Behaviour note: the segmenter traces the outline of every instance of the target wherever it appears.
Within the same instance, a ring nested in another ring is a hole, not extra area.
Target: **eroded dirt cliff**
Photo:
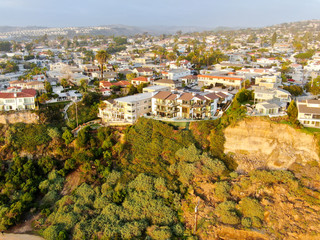
[[[318,148],[317,140],[314,136],[295,129],[287,125],[274,123],[270,121],[259,118],[252,118],[241,121],[235,126],[226,128],[224,132],[226,140],[224,145],[225,153],[232,155],[238,164],[238,171],[243,171],[247,172],[252,170],[261,168],[278,169],[288,169],[294,162],[303,164],[312,161],[319,161]]]

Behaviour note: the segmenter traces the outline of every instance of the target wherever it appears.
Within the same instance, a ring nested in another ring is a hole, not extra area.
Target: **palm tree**
[[[101,75],[101,80],[103,80],[103,66],[106,62],[109,57],[109,55],[105,50],[101,50],[99,51],[98,51],[95,57],[98,62],[100,63]]]

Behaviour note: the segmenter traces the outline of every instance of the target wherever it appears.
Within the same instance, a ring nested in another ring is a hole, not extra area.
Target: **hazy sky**
[[[38,0],[0,0],[0,25],[19,26],[48,26],[52,27],[56,26],[60,27],[67,26],[93,26],[113,24],[123,24],[135,26],[149,26],[154,25],[177,26],[198,26],[215,27],[219,26],[242,27],[253,27],[266,26],[279,23],[315,19],[320,19],[320,0],[206,0],[122,0]]]

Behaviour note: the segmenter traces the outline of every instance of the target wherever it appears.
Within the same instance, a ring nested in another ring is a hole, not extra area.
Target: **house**
[[[301,124],[307,127],[311,127],[320,128],[320,100],[299,100],[301,101],[297,101],[298,115],[297,119],[298,119]]]
[[[180,93],[172,93],[169,91],[161,91],[152,97],[152,114],[157,117],[163,118],[192,119],[208,119],[213,118],[216,114],[218,109],[225,100],[226,95],[222,93],[190,93],[184,92]]]
[[[151,112],[151,99],[154,93],[140,93],[142,94],[137,94],[120,98],[103,101],[105,106],[99,108],[99,113],[98,117],[102,118],[102,121],[106,123],[115,123],[119,122],[132,124],[141,116],[147,113]]]
[[[172,118],[177,117],[178,112],[179,112],[177,100],[178,96],[177,94],[174,94],[169,91],[161,91],[152,97],[152,112],[155,116],[159,117],[163,117]]]
[[[283,104],[281,102],[277,101],[264,101],[266,102],[262,102],[258,103],[255,105],[256,111],[259,115],[275,115],[279,114],[281,110],[285,110],[286,108],[286,104],[284,107]]]
[[[0,110],[3,111],[16,110],[35,109],[35,100],[37,92],[33,89],[26,89],[12,88],[4,92],[0,92]]]
[[[273,89],[278,87],[282,85],[281,84],[282,80],[281,80],[280,76],[276,75],[261,75],[263,76],[256,77],[255,80],[255,84],[259,86],[264,87],[268,89]]]
[[[153,85],[164,86],[170,87],[172,89],[179,88],[177,87],[182,87],[182,83],[180,81],[168,79],[159,79],[161,80],[157,80],[153,82]]]
[[[120,90],[125,93],[127,93],[127,88],[130,84],[130,82],[123,80],[122,81],[114,82],[104,81],[100,81],[99,84],[100,91],[104,96],[108,96],[111,95],[112,90],[117,87]]]
[[[288,91],[281,89],[268,89],[265,87],[253,87],[254,91],[254,102],[263,102],[272,100],[276,100],[282,102],[289,103],[291,100],[291,95]]]
[[[106,80],[111,81],[115,81],[117,77],[118,73],[111,71],[109,72],[104,72],[103,75],[103,79]],[[100,79],[101,77],[101,71],[94,71],[96,72],[92,72],[91,75],[93,78],[97,78]]]
[[[197,76],[193,75],[189,75],[181,77],[180,76],[179,80],[186,85],[194,84],[197,83],[197,78],[198,80]]]
[[[144,83],[150,83],[150,78],[145,77],[141,76],[142,77],[138,77],[131,80],[131,83],[136,86],[141,84]]]
[[[170,87],[157,85],[152,85],[154,86],[148,86],[144,88],[143,87],[143,92],[153,92],[166,91],[170,91],[171,89]]]
[[[134,70],[132,71],[134,74],[135,72],[138,77],[141,76],[153,76],[153,70],[149,68],[145,68],[139,67],[141,68],[134,68]]]
[[[200,87],[205,86],[209,86],[211,85],[216,86],[221,85],[227,87],[233,87],[240,90],[243,85],[245,78],[241,76],[234,76],[230,77],[230,76],[215,75],[211,75],[207,74],[209,75],[198,75],[198,84]]]
[[[11,88],[12,87],[20,87],[22,89],[34,89],[40,92],[44,92],[45,90],[44,86],[44,82],[40,81],[29,81],[31,82],[17,80],[15,81],[13,81],[9,82]]]
[[[182,77],[184,77],[191,74],[191,71],[188,69],[172,69],[168,71],[165,75],[168,79],[177,80]]]

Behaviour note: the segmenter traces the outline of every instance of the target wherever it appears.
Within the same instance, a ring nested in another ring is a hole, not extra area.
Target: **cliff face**
[[[23,111],[19,112],[9,113],[4,113],[0,115],[0,124],[12,124],[20,122],[31,124],[32,123],[38,123],[39,118],[36,113],[32,113],[31,111]]]
[[[293,162],[302,163],[302,164],[311,161],[319,161],[317,141],[313,135],[304,133],[284,124],[277,124],[258,118],[252,118],[240,122],[234,127],[227,127],[224,132],[226,140],[224,147],[226,152],[232,155],[239,165],[237,170],[247,172],[258,168],[281,169],[288,169]]]

